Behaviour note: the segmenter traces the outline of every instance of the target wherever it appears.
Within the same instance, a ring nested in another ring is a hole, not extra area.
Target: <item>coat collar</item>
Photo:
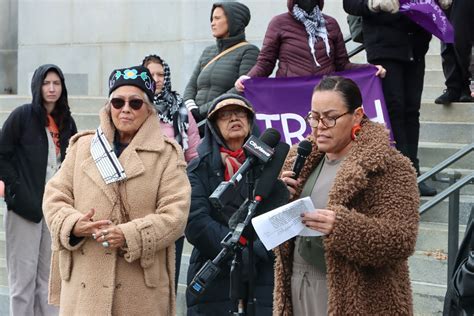
[[[139,154],[141,152],[152,152],[159,153],[163,151],[165,147],[165,142],[161,130],[157,116],[152,113],[145,121],[137,132],[128,146],[124,150],[118,159],[124,168],[127,177],[126,181],[141,175],[145,172],[146,168]],[[111,184],[107,185],[102,178],[91,156],[82,163],[83,172],[88,175],[95,184],[99,186],[113,204],[116,199],[116,194],[115,185]],[[104,108],[100,113],[100,125],[107,139],[112,147],[115,132],[115,128],[109,114]]]
[[[389,145],[389,131],[381,124],[376,123],[365,120],[361,124],[362,128],[352,147],[343,161],[334,181],[333,185],[329,193],[328,205],[347,205],[350,200],[360,191],[367,188],[370,174],[385,169],[387,160],[393,152],[393,148]],[[306,182],[311,173],[317,165],[324,157],[325,154],[317,149],[316,141],[312,135],[307,138],[312,144],[313,150],[301,172],[302,183]],[[292,164],[296,155],[296,146],[294,146],[288,160],[288,164],[284,165],[286,170],[290,170]],[[301,193],[302,187],[297,191],[298,198]]]

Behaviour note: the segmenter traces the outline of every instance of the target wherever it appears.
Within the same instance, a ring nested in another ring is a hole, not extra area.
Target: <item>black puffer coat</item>
[[[194,246],[191,257],[187,278],[188,286],[196,274],[206,261],[214,259],[222,248],[220,242],[230,231],[228,224],[229,217],[241,204],[247,196],[245,181],[241,181],[234,200],[220,211],[213,207],[209,201],[209,197],[217,187],[224,179],[224,168],[219,150],[224,144],[213,122],[207,121],[205,136],[198,148],[198,158],[194,159],[188,167],[188,175],[192,188],[191,207],[187,226],[185,232],[187,240]],[[216,316],[228,315],[230,310],[235,310],[232,302],[229,298],[229,291],[230,283],[229,279],[231,258],[222,265],[222,269],[220,273],[206,289],[205,293],[200,298],[196,298],[188,292],[186,296],[187,306],[187,316],[197,315]],[[256,315],[267,316],[272,314],[273,269],[274,259],[273,253],[266,250],[258,238],[254,245],[256,263],[255,296],[257,300],[256,309]],[[210,110],[224,97],[217,98]],[[242,279],[242,284],[247,284],[245,275]],[[244,265],[244,272],[248,269],[248,265]]]
[[[229,31],[230,37],[216,40],[216,44],[205,48],[196,66],[183,94],[183,98],[188,106],[188,100],[194,100],[199,109],[199,117],[195,117],[197,122],[205,118],[212,103],[213,99],[227,92],[232,93],[237,93],[234,87],[234,83],[241,75],[245,75],[253,66],[256,62],[259,50],[255,45],[249,44],[239,47],[223,56],[211,64],[203,70],[207,63],[223,51],[237,44],[246,40],[245,35],[245,28],[248,24],[250,20],[250,10],[244,5],[237,2],[225,2],[214,4],[211,14],[216,6],[222,7],[226,14],[229,27]]]
[[[58,102],[65,99],[64,109],[66,113],[62,124],[59,128],[59,137],[61,156],[61,161],[64,160],[70,137],[76,133],[77,129],[67,103],[67,92],[62,72],[57,66],[49,64],[39,67],[34,73],[31,84],[33,98],[32,103],[19,106],[12,112],[4,123],[0,137],[0,178],[5,184],[5,199],[8,209],[28,220],[39,223],[43,217],[42,204],[45,182],[48,154],[48,140],[45,127],[46,123],[46,111],[43,105],[42,92],[42,86],[44,78],[50,70],[54,70],[60,76],[62,87],[62,94]]]

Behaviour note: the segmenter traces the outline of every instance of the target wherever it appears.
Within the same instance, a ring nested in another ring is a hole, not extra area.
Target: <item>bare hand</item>
[[[376,69],[377,67],[377,71],[375,75],[376,76],[377,76],[381,78],[385,78],[387,72],[385,68],[383,66],[379,65],[375,65]]]
[[[245,87],[243,83],[244,80],[250,79],[250,77],[245,75],[241,75],[236,81],[234,85],[235,89],[239,92],[242,93],[244,91]]]
[[[295,196],[297,188],[300,186],[300,180],[298,179],[293,179],[294,173],[293,171],[283,171],[281,175],[281,179],[287,186],[288,191],[289,189],[290,195],[290,199],[293,199],[294,195]]]
[[[334,211],[325,209],[316,209],[315,211],[308,212],[301,214],[302,219],[302,223],[307,227],[314,230],[327,234],[329,234],[333,231],[336,215]]]
[[[77,237],[89,237],[96,232],[103,226],[109,225],[111,222],[108,220],[93,221],[92,217],[93,217],[95,213],[95,209],[92,208],[91,210],[80,218],[73,227],[72,234]]]
[[[96,241],[106,248],[120,248],[125,246],[126,239],[121,229],[117,226],[113,224],[109,224],[111,225],[104,226],[96,233],[95,238]]]

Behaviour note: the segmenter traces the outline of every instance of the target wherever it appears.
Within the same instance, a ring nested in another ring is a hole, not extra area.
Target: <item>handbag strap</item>
[[[238,48],[248,44],[248,42],[247,41],[243,41],[228,48],[217,55],[213,58],[203,67],[201,71],[202,71],[210,65],[228,53]]]

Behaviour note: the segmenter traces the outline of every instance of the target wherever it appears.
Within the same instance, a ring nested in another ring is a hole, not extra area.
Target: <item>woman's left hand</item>
[[[377,71],[375,75],[376,76],[377,76],[381,78],[385,78],[387,72],[385,68],[383,66],[379,65],[375,65],[376,69],[377,67]]]
[[[334,211],[325,209],[317,209],[313,211],[301,214],[302,219],[302,223],[307,227],[311,229],[316,230],[325,234],[330,234],[333,230],[334,225],[336,216]]]
[[[102,226],[100,230],[97,230],[95,236],[95,240],[99,243],[105,248],[120,248],[125,246],[126,239],[121,229],[117,226],[112,224],[107,226]]]

